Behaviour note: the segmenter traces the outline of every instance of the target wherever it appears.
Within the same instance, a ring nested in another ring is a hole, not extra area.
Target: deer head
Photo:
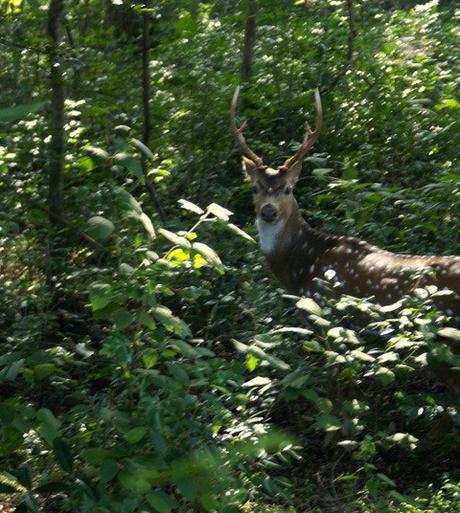
[[[242,150],[242,166],[253,186],[253,197],[256,215],[259,222],[275,225],[279,222],[288,219],[297,205],[292,193],[300,173],[303,159],[318,138],[322,122],[322,111],[320,95],[317,89],[315,93],[316,113],[316,125],[313,131],[307,123],[303,143],[294,155],[277,168],[273,168],[264,164],[263,159],[256,155],[249,147],[243,135],[243,131],[246,126],[246,122],[238,127],[236,121],[236,106],[240,88],[237,87],[232,100],[230,112],[230,125],[235,138]]]

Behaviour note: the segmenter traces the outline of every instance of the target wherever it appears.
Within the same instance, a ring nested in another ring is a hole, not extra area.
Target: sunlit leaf
[[[201,216],[204,212],[204,210],[197,205],[189,201],[184,199],[181,199],[177,201],[183,209],[193,212]]]
[[[171,310],[164,306],[158,306],[152,309],[152,315],[161,323],[162,323],[167,330],[172,332],[179,336],[184,337],[190,337],[191,333],[190,328],[181,320],[172,314]]]
[[[211,203],[211,204],[207,206],[206,210],[210,213],[211,213],[216,217],[224,221],[228,221],[230,216],[232,215],[232,212],[225,208],[215,203]]]
[[[149,160],[153,158],[153,154],[151,150],[143,143],[139,140],[135,138],[131,138],[130,143],[133,145]]]
[[[323,315],[322,314],[322,310],[320,307],[313,299],[309,298],[301,298],[296,304],[297,308],[304,310],[310,313],[319,316]]]
[[[157,351],[151,348],[147,348],[143,351],[142,355],[142,359],[146,368],[149,369],[154,367],[158,359],[158,356]]]
[[[165,229],[161,228],[160,227],[159,232],[160,234],[174,244],[178,246],[182,247],[186,249],[190,249],[191,245],[189,241],[184,237],[177,235],[177,234]]]
[[[256,243],[255,239],[243,230],[241,229],[237,226],[231,223],[227,223],[226,226],[230,229],[236,233],[240,236],[254,243]]]
[[[205,244],[198,242],[194,242],[192,245],[192,249],[202,255],[209,264],[221,270],[223,269],[223,264],[216,252],[211,248]]]

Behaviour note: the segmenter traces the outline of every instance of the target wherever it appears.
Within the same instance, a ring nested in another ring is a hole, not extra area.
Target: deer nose
[[[262,207],[261,212],[261,217],[263,221],[271,223],[272,222],[277,218],[278,214],[277,210],[272,206],[272,205],[268,204]]]

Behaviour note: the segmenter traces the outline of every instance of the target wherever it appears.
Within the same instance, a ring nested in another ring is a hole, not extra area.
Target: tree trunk
[[[150,87],[149,56],[151,43],[150,38],[150,27],[151,13],[147,10],[150,6],[150,1],[146,0],[144,3],[145,10],[142,14],[142,92],[143,114],[143,122],[142,141],[148,148],[150,143],[151,128],[150,109],[149,101],[150,99]],[[164,223],[166,218],[165,213],[159,200],[157,194],[154,184],[148,174],[146,157],[142,156],[142,166],[146,187],[152,201],[157,211],[162,222]]]
[[[50,63],[50,77],[51,101],[49,121],[49,128],[51,136],[49,155],[49,218],[51,225],[60,226],[64,208],[63,200],[64,186],[64,154],[65,148],[64,125],[64,85],[61,58],[59,46],[62,34],[64,4],[64,0],[50,0],[48,14],[48,34],[50,41],[50,49],[49,53]]]
[[[256,28],[257,6],[257,0],[246,0],[246,17],[244,39],[244,45],[242,55],[240,78],[241,83],[249,81],[253,73],[254,49],[256,38]]]

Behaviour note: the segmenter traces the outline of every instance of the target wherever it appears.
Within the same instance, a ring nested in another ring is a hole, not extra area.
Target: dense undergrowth
[[[248,185],[243,183],[227,125],[227,108],[237,76],[242,13],[225,2],[201,3],[195,19],[187,7],[164,3],[155,7],[160,23],[150,68],[153,85],[152,112],[155,124],[150,150],[138,141],[140,118],[137,87],[128,77],[135,76],[136,39],[96,22],[75,41],[68,67],[66,187],[65,224],[59,232],[49,228],[45,203],[47,144],[46,119],[39,113],[0,127],[0,184],[7,192],[0,197],[0,344],[0,504],[17,511],[73,512],[215,512],[278,513],[325,512],[448,513],[460,511],[459,441],[459,334],[449,316],[435,311],[431,299],[442,292],[430,286],[388,308],[361,299],[337,296],[330,274],[321,279],[326,304],[286,295],[269,275],[256,245]],[[254,75],[245,97],[251,144],[276,163],[296,147],[315,86],[323,87],[325,130],[315,154],[306,159],[297,194],[309,223],[326,231],[355,235],[396,252],[459,254],[460,173],[456,156],[459,141],[458,56],[460,10],[433,2],[404,10],[356,1],[354,63],[329,91],[346,55],[347,27],[345,2],[265,2],[260,12]],[[15,48],[1,56],[6,106],[46,97],[45,66],[33,52],[22,52],[18,72]],[[40,15],[29,5],[5,26],[5,35],[26,37],[24,47],[40,45]],[[162,224],[144,190],[141,160],[145,160],[168,216]],[[69,7],[69,21],[94,17],[102,5],[90,2]],[[365,315],[370,321],[362,331],[347,329],[350,319]],[[22,87],[14,87],[16,72]]]

